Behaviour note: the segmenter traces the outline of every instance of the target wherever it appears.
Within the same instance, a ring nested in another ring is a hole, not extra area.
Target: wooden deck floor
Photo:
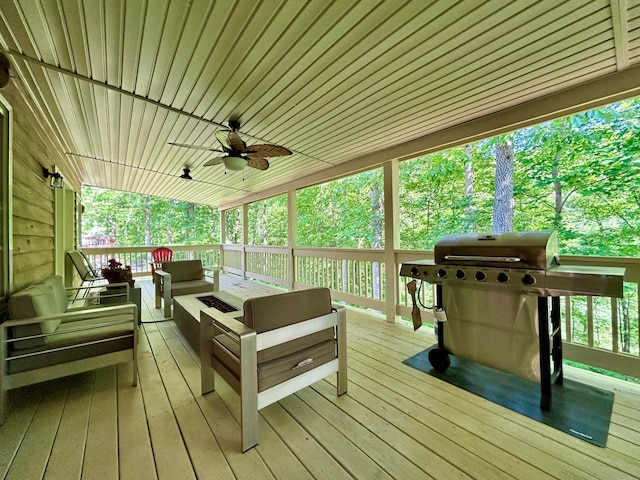
[[[333,376],[261,411],[259,447],[241,454],[237,396],[221,381],[217,383],[218,391],[203,397],[199,393],[199,360],[170,322],[146,323],[141,338],[139,387],[130,386],[130,365],[121,365],[20,389],[14,392],[17,400],[7,422],[0,429],[0,476],[13,479],[131,478],[137,480],[150,478],[173,479],[204,478],[227,479],[378,479],[455,479],[459,478],[496,479],[624,479],[640,477],[640,387],[569,368],[567,377],[615,391],[615,403],[607,448],[599,448],[442,382],[400,363],[435,342],[429,332],[413,332],[409,325],[384,323],[381,319],[352,310],[348,313],[349,394],[336,399]],[[266,293],[271,289],[222,274],[223,287],[241,298]],[[153,306],[151,283],[143,280],[143,321],[150,322],[163,316]]]

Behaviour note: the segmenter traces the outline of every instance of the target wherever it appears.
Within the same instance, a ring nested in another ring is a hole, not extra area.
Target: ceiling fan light
[[[246,160],[240,156],[224,156],[222,160],[227,170],[235,171],[239,171],[244,169],[247,164]]]

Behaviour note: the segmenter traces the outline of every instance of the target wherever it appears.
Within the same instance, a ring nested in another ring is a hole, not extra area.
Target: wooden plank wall
[[[13,279],[13,291],[17,291],[29,284],[40,280],[55,272],[54,237],[55,214],[54,209],[54,191],[43,178],[42,168],[46,167],[51,170],[57,158],[62,156],[60,152],[51,147],[36,115],[20,90],[20,85],[10,84],[2,93],[11,106],[13,115],[13,173],[12,177],[13,199],[13,210],[10,218],[13,228],[13,271],[9,273]]]

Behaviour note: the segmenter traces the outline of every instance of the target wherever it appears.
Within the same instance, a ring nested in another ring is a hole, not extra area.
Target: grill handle
[[[518,263],[522,261],[522,259],[518,257],[508,257],[488,256],[466,255],[445,255],[445,260],[460,261],[488,262]]]

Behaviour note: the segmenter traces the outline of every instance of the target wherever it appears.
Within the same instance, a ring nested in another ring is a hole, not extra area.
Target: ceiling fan
[[[211,148],[202,146],[169,142],[171,145],[210,151],[221,153],[225,155],[207,160],[202,166],[211,166],[223,164],[227,170],[237,171],[242,170],[247,166],[260,170],[265,170],[269,168],[269,163],[266,158],[273,157],[291,155],[291,151],[284,147],[270,144],[255,144],[248,147],[237,132],[240,127],[240,123],[236,121],[229,121],[230,130],[220,130],[216,132],[216,138],[220,142],[222,149]]]

